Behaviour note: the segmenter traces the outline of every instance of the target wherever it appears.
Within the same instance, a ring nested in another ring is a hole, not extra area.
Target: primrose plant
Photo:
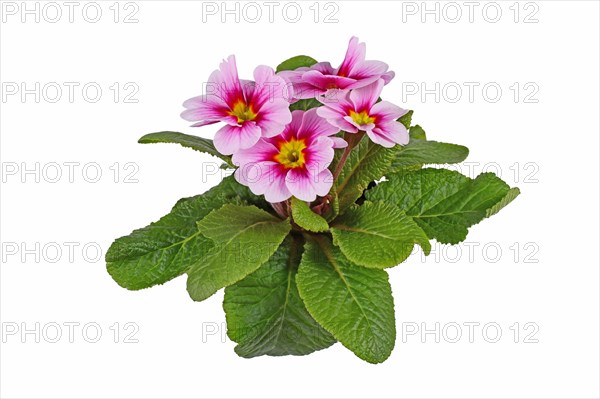
[[[402,264],[418,245],[426,255],[430,252],[430,239],[449,245],[465,240],[469,227],[498,212],[520,193],[489,172],[472,179],[454,171],[425,165],[460,163],[469,155],[467,147],[428,140],[421,126],[411,125],[412,113],[380,98],[383,89],[395,77],[384,62],[365,60],[365,44],[352,37],[343,62],[336,68],[307,56],[295,56],[280,64],[275,71],[266,65],[255,68],[253,81],[239,79],[234,55],[229,57],[209,76],[205,94],[186,100],[182,117],[197,127],[219,123],[213,140],[175,132],[160,132],[142,136],[140,143],[176,143],[221,158],[225,169],[236,169],[217,186],[200,195],[179,200],[165,217],[114,242],[106,254],[107,270],[118,284],[133,291],[163,283],[187,273],[187,289],[193,301],[203,301],[225,287],[223,306],[225,311],[229,338],[237,343],[235,350],[241,357],[303,355],[331,346],[338,341],[368,363],[381,363],[390,356],[396,340],[394,303],[386,269]]]

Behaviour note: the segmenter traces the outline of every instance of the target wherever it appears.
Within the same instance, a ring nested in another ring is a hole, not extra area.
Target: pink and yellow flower
[[[299,99],[313,98],[326,93],[331,90],[348,90],[363,87],[382,78],[386,84],[394,77],[394,71],[388,71],[388,65],[380,61],[365,60],[366,54],[366,44],[359,42],[357,37],[351,37],[345,57],[341,65],[335,69],[327,62],[318,63],[310,67],[302,67],[292,71],[283,71],[278,74],[293,84],[294,92],[294,98]]]
[[[285,81],[274,73],[272,68],[265,66],[258,66],[254,72],[254,82],[239,79],[234,55],[222,62],[219,70],[214,71],[210,76],[207,85],[207,93],[203,95],[189,99],[184,103],[185,111],[181,114],[182,118],[188,121],[198,122],[191,126],[202,126],[220,122],[227,123],[216,134],[214,138],[214,145],[220,153],[228,155],[255,145],[261,137],[272,137],[281,133],[286,125],[291,121],[291,113],[289,109],[288,88]]]
[[[239,166],[234,175],[237,181],[249,187],[255,195],[264,195],[266,200],[272,203],[280,202],[286,200],[292,196],[305,201],[314,201],[317,196],[326,196],[333,185],[333,177],[331,172],[328,168],[334,157],[334,148],[346,147],[347,143],[339,137],[330,137],[340,130],[328,123],[317,115],[316,109],[305,111],[292,111],[292,121],[284,129],[280,135],[269,138],[261,138],[255,146],[235,152],[232,159],[234,165]]]
[[[408,112],[408,111],[386,101],[377,102],[385,83],[382,78],[370,85],[350,91],[343,96],[332,101],[328,101],[324,99],[318,99],[324,106],[317,108],[318,115],[324,118],[335,127],[350,133],[357,133],[364,130],[372,141],[385,147],[390,148],[397,144],[406,145],[409,140],[408,130],[397,119]]]

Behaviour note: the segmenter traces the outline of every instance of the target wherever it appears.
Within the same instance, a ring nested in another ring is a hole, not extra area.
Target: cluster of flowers
[[[334,157],[334,149],[345,148],[346,155],[356,143],[352,136],[361,137],[365,133],[373,142],[386,147],[408,143],[408,131],[398,120],[407,111],[391,103],[378,100],[383,88],[395,75],[384,62],[365,59],[366,46],[354,36],[350,41],[344,60],[339,67],[334,69],[329,62],[321,62],[311,66],[277,73],[269,66],[258,66],[254,72],[254,81],[241,80],[238,75],[235,57],[231,56],[209,77],[206,94],[187,100],[184,105],[183,119],[196,123],[191,126],[203,126],[220,122],[226,123],[217,132],[214,138],[214,145],[221,154],[232,155],[232,161],[238,168],[235,173],[236,180],[249,187],[255,195],[264,195],[267,202],[276,203],[287,200],[292,196],[309,202],[328,194],[337,176],[328,169]],[[315,98],[322,106],[303,111],[290,111],[290,103]],[[346,141],[338,135],[343,131]]]

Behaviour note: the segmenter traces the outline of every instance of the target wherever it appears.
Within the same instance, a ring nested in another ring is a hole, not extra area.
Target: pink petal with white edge
[[[336,127],[337,129],[352,133],[358,133],[358,128],[351,123],[344,119],[344,114],[325,106],[317,108],[317,114],[323,118],[325,118],[327,121],[329,123]]]
[[[362,79],[374,76],[380,78],[389,68],[387,64],[381,61],[364,61],[356,66],[352,72],[349,76],[355,79]]]
[[[316,89],[311,83],[301,82],[293,85],[293,95],[292,100],[296,100],[309,99],[316,97],[316,96],[324,93],[324,90]]]
[[[328,168],[319,173],[305,169],[297,169],[291,169],[288,173],[285,180],[289,191],[297,198],[301,200],[311,202],[315,200],[317,195],[324,196],[328,194],[333,184],[333,177],[331,172]]]
[[[269,138],[268,141],[274,144],[279,143],[282,139],[288,141],[292,138],[296,136],[301,126],[304,112],[300,110],[296,110],[291,112],[291,121],[284,128],[280,135]]]
[[[203,120],[205,121],[198,122],[194,124],[191,125],[191,127],[200,127],[213,124],[219,122],[218,120]]]
[[[349,111],[350,110],[354,109],[354,104],[349,100],[349,91],[341,91],[339,90],[331,93],[335,93],[335,96],[326,97],[320,96],[316,98],[321,104],[326,106],[317,108],[319,110],[325,109],[329,109],[333,110],[339,114],[348,115]]]
[[[306,157],[306,169],[313,173],[317,173],[322,171],[330,165],[334,157],[333,141],[328,137],[320,136],[305,149]]]
[[[325,91],[332,88],[346,89],[349,86],[355,83],[355,79],[344,77],[332,75],[325,75],[320,72],[315,70],[311,70],[303,74],[302,79],[306,82],[311,84],[322,91]],[[317,92],[314,94],[318,94]]]
[[[381,93],[384,86],[384,82],[383,79],[378,79],[377,81],[367,86],[360,88],[352,90],[349,95],[350,100],[354,105],[355,112],[370,111],[371,107],[375,104]]]
[[[203,95],[186,100],[183,105],[188,108],[181,113],[181,117],[185,120],[192,122],[196,121],[211,120],[219,121],[220,120],[227,115],[228,106],[223,101],[217,97],[209,95]]]
[[[213,94],[206,94],[194,97],[193,97],[185,101],[183,104],[184,107],[189,109],[190,108],[206,107],[213,108],[227,108],[227,104],[223,100],[217,96]]]
[[[353,84],[347,87],[346,90],[353,90],[367,86],[382,78],[378,75],[374,75],[376,76],[373,76],[356,80]]]
[[[372,124],[360,125],[353,120],[350,116],[346,116],[342,118],[344,119],[343,120],[350,125],[352,125],[355,129],[359,130],[368,131],[372,130],[375,126],[375,124]]]
[[[387,101],[382,101],[375,104],[371,109],[370,116],[376,116],[377,124],[382,124],[396,120],[408,112],[409,111]]]
[[[332,74],[334,73],[334,69],[329,62],[320,62],[311,66],[309,69],[313,70],[317,70],[323,74]]]
[[[285,183],[285,171],[283,171],[278,163],[271,161],[262,162],[247,164],[237,169],[234,175],[235,179],[242,184],[248,186],[255,195],[264,195],[266,200],[273,203],[284,201],[292,196]]]
[[[226,123],[232,126],[240,126],[240,125],[236,116],[231,115],[227,115],[222,118],[221,121]]]
[[[223,87],[219,87],[219,89],[224,91],[222,97],[231,107],[234,101],[243,93],[241,84],[238,73],[235,56],[231,54],[226,61],[221,62],[220,67],[220,71],[221,73],[217,80],[219,80],[223,83]]]
[[[390,148],[397,144],[404,145],[408,144],[409,140],[409,135],[407,129],[399,122],[394,121],[383,125],[379,125],[367,134],[372,141],[383,146],[383,147]]]
[[[267,66],[262,65],[255,68],[254,72],[255,86],[252,97],[248,99],[248,102],[252,104],[256,112],[260,111],[262,106],[267,103],[272,103],[278,100],[287,100],[288,96],[288,92],[285,80],[282,77],[275,75],[273,69]]]
[[[333,148],[335,149],[344,148],[348,146],[348,144],[343,138],[339,137],[330,137],[330,138],[333,142]]]
[[[384,80],[384,81],[386,85],[395,77],[395,72],[393,71],[389,71],[385,73],[380,77]]]
[[[249,98],[250,100],[254,94],[255,88],[256,86],[254,81],[248,80],[240,79],[240,83],[242,88],[243,95],[242,98],[246,100],[247,102]]]
[[[261,161],[259,162],[252,162],[241,165],[236,170],[234,174],[237,181],[242,184],[248,186],[253,186],[253,192],[258,195],[262,195],[279,174],[278,164],[273,161]]]
[[[276,146],[269,142],[261,138],[255,145],[247,149],[240,150],[234,153],[232,157],[232,163],[236,166],[242,167],[243,166],[252,163],[256,163],[266,161],[271,161],[275,155],[279,152]]]
[[[274,203],[281,202],[289,199],[292,195],[287,186],[285,182],[285,178],[275,180],[269,187],[269,190],[264,194],[267,202]]]
[[[287,124],[289,124],[292,120],[292,114],[289,109],[289,103],[284,100],[280,99],[273,102],[267,103],[263,105],[258,114],[256,121],[257,125],[261,128],[261,133],[262,137],[272,137],[281,134]]]
[[[234,105],[235,101],[241,98],[244,96],[239,78],[237,74],[237,70],[235,56],[231,55],[227,60],[223,60],[220,65],[220,69],[213,71],[208,80],[205,88],[207,96],[215,97],[226,103],[229,109]]]
[[[302,123],[297,136],[299,139],[304,138],[308,139],[309,143],[321,136],[329,136],[338,133],[339,129],[329,123],[323,118],[318,115],[315,107],[303,113]]]
[[[379,130],[378,128],[371,131],[367,132],[368,137],[375,143],[382,146],[383,147],[388,148],[392,148],[396,144],[394,141],[387,138],[380,129]]]
[[[350,76],[357,65],[361,63],[365,60],[366,52],[366,43],[359,43],[359,39],[356,37],[352,37],[349,42],[348,48],[346,54],[342,63],[339,68],[335,72],[336,74],[342,76]]]
[[[288,90],[288,100],[296,100],[312,98],[314,97],[314,88],[311,84],[307,83],[302,80],[302,75],[310,69],[305,67],[301,67],[293,71],[280,71],[277,75],[281,77],[286,81],[286,85],[289,90],[290,86],[292,91]]]
[[[290,169],[285,179],[285,182],[288,189],[295,197],[301,200],[310,202],[316,199],[317,194],[311,182],[310,174],[307,170],[300,168]],[[315,174],[316,179],[319,174]]]
[[[217,131],[214,138],[214,145],[219,152],[225,155],[230,155],[241,149],[245,149],[250,147],[257,143],[261,135],[261,130],[254,122],[248,121],[241,126],[236,126],[226,125]]]
[[[317,178],[311,181],[311,182],[315,190],[316,194],[320,196],[324,196],[328,194],[333,184],[333,174],[329,169],[325,169],[315,177]]]

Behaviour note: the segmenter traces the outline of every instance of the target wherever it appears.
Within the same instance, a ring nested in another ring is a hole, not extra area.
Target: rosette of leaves
[[[168,214],[151,224],[115,241],[106,253],[107,271],[119,285],[131,290],[139,290],[163,283],[187,273],[187,290],[194,301],[202,301],[224,287],[224,302],[229,338],[237,343],[235,351],[241,357],[303,355],[329,347],[338,341],[368,363],[381,363],[390,356],[396,341],[394,303],[387,270],[405,261],[417,244],[428,255],[431,239],[446,244],[457,244],[464,240],[470,227],[495,214],[520,194],[518,188],[512,188],[492,173],[484,173],[472,179],[455,171],[425,166],[458,163],[467,157],[468,149],[464,146],[428,140],[422,127],[411,124],[412,111],[399,120],[410,130],[410,143],[387,149],[363,139],[352,151],[326,200],[320,199],[311,204],[292,198],[288,205],[288,217],[283,219],[263,197],[254,195],[231,177],[225,178],[220,184],[203,194],[179,200]],[[230,158],[218,153],[210,140],[175,132],[158,132],[141,137],[140,143],[177,143],[221,158],[226,168],[231,167]],[[302,55],[282,63],[277,70],[309,66],[315,61]],[[302,100],[292,105],[292,109],[308,109],[320,104],[312,100]]]

